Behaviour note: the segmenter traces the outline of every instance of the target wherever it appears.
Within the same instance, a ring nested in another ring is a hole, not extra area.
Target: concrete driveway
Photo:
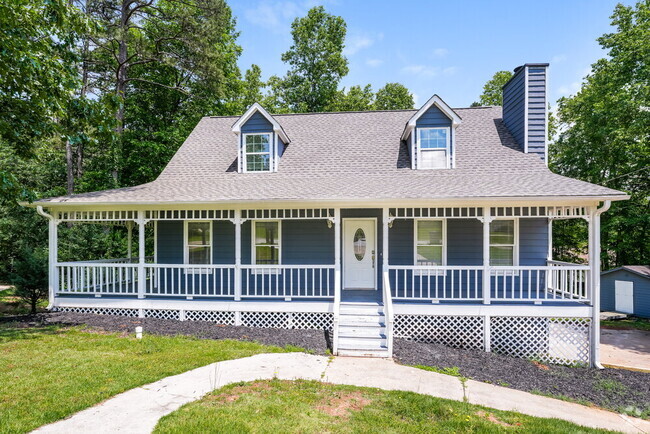
[[[642,370],[650,372],[650,331],[636,330],[626,330],[604,329],[601,329],[601,344],[600,351],[602,364],[617,367],[629,368],[637,370]]]

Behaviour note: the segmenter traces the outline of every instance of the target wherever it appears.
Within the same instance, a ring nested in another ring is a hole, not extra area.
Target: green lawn
[[[40,426],[63,418],[126,390],[217,361],[244,357],[263,352],[282,352],[287,350],[249,342],[202,340],[183,337],[169,337],[146,335],[142,340],[113,334],[85,331],[80,328],[65,328],[53,326],[18,328],[11,324],[0,324],[0,433],[29,431]]]
[[[581,427],[562,420],[537,418],[511,412],[498,411],[466,403],[436,398],[414,393],[330,385],[314,381],[290,381],[273,380],[231,385],[218,390],[198,401],[186,405],[175,412],[161,419],[156,428],[155,433],[261,432],[266,433],[289,432],[369,432],[431,433],[444,432],[478,432],[482,433],[510,431],[555,433],[606,432]]]
[[[650,331],[650,319],[636,318],[632,318],[617,320],[601,321],[601,327],[613,329],[620,329],[627,330],[632,329]]]

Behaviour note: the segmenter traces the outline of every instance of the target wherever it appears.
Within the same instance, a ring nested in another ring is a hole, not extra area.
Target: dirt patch
[[[542,370],[546,371],[550,370],[550,367],[537,361],[534,361],[533,359],[532,363],[538,368]]]
[[[494,414],[483,412],[485,411],[479,411],[475,414],[478,416],[484,418],[493,423],[503,427],[510,427],[521,426],[521,423],[511,424],[502,421],[493,415]]]
[[[226,392],[210,397],[211,400],[215,400],[225,402],[233,402],[238,400],[243,395],[260,396],[263,392],[271,389],[271,385],[267,382],[263,382],[260,381],[240,386],[235,387],[227,392]]]
[[[362,393],[358,391],[354,392],[348,392],[339,394],[337,397],[333,397],[325,398],[323,403],[319,404],[315,408],[320,411],[331,416],[345,418],[349,417],[352,412],[361,410],[372,402],[372,400],[364,397]]]

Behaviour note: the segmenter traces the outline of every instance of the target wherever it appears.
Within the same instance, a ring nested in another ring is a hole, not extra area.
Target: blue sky
[[[612,31],[609,18],[617,2],[608,0],[476,1],[332,0],[234,0],[230,3],[236,18],[243,52],[239,64],[243,71],[253,63],[260,65],[264,79],[274,74],[283,75],[288,69],[279,58],[291,45],[290,25],[294,18],[305,15],[308,9],[317,4],[323,4],[329,13],[342,16],[347,23],[346,54],[351,70],[341,85],[371,84],[375,91],[387,82],[401,82],[415,94],[417,106],[436,93],[453,107],[467,106],[477,99],[485,82],[498,70],[511,69],[525,62],[550,62],[549,82],[552,105],[560,97],[575,93],[593,62],[604,55],[596,40],[601,34]]]

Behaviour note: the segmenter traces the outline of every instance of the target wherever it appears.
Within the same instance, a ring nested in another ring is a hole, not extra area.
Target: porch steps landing
[[[385,358],[390,356],[388,352],[385,317],[383,302],[341,302],[340,307],[338,349],[338,355],[345,356],[368,357],[376,357]]]

